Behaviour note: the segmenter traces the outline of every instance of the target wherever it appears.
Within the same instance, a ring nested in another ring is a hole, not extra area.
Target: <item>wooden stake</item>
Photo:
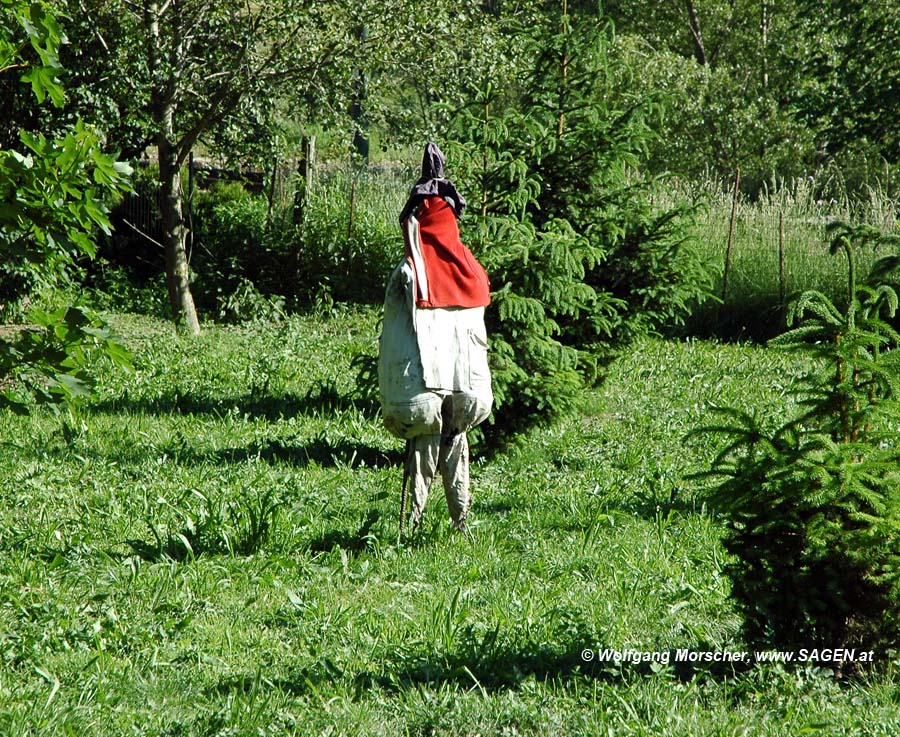
[[[406,448],[401,496],[399,529],[401,538],[405,535],[405,531],[408,501],[408,484],[410,476],[410,468],[412,460],[413,450],[413,441],[409,438],[406,442]]]
[[[352,239],[354,222],[356,191],[356,177],[354,173],[351,185],[349,208],[349,215],[347,229],[347,233],[345,253],[345,264],[349,269],[352,255]]]
[[[785,254],[784,233],[784,216],[782,211],[779,215],[779,249],[778,253],[779,259],[779,283],[780,305],[784,307],[786,295]]]
[[[740,176],[740,168],[738,167],[736,171],[733,194],[732,206],[726,251],[723,277],[722,298],[723,304],[727,296],[728,281],[731,259],[736,218],[737,201],[739,192]]]

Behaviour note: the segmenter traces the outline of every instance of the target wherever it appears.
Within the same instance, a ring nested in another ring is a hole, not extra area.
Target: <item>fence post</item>
[[[780,303],[782,308],[784,307],[786,294],[785,256],[784,229],[784,215],[781,211],[779,214],[779,289]]]
[[[301,155],[298,165],[298,183],[295,192],[293,214],[293,223],[298,226],[303,224],[306,210],[311,196],[314,178],[315,162],[316,150],[315,152],[316,139],[313,135],[303,137],[301,147]]]
[[[274,155],[270,175],[270,179],[267,196],[268,202],[265,227],[268,232],[273,226],[273,214],[275,205],[276,187],[276,179],[278,175],[278,165],[279,161],[277,155]]]
[[[352,243],[355,209],[357,178],[354,173],[351,182],[351,186],[349,206],[349,213],[347,229],[346,249],[344,258],[346,267],[349,268],[352,258]]]
[[[740,169],[739,166],[736,170],[729,229],[726,250],[723,276],[722,299],[723,305],[727,297],[728,279],[730,268],[734,233],[736,218],[737,201],[739,192],[740,176]]]

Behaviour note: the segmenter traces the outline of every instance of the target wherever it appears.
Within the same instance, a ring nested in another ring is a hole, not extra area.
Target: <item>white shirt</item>
[[[383,330],[381,334],[378,369],[380,391],[387,402],[402,402],[424,391],[451,392],[455,391],[478,392],[491,387],[487,356],[487,342],[483,307],[467,308],[436,308],[420,309],[415,306],[413,270],[405,258],[395,269],[390,278],[386,292]]]

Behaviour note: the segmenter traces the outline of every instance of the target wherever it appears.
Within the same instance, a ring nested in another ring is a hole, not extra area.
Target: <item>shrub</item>
[[[358,170],[351,173],[340,171],[333,172],[313,189],[305,213],[297,255],[297,281],[308,305],[320,300],[324,293],[333,301],[379,303],[383,299],[385,286],[390,272],[403,255],[403,242],[398,218],[411,180],[400,182],[381,172]]]
[[[491,278],[493,295],[486,317],[491,343],[495,399],[494,428],[485,432],[506,435],[569,410],[586,382],[593,380],[599,358],[616,343],[680,319],[692,300],[703,295],[709,284],[705,269],[687,243],[685,226],[689,212],[683,208],[657,209],[650,203],[654,183],[637,174],[652,134],[645,120],[651,101],[627,94],[628,69],[608,53],[613,30],[594,19],[571,21],[565,17],[561,26],[525,28],[533,58],[532,70],[521,83],[524,93],[516,106],[506,107],[497,86],[488,83],[474,93],[472,103],[455,115],[456,144],[449,147],[456,180],[470,201],[470,214],[462,221],[464,239],[483,262]]]
[[[9,409],[17,413],[27,413],[34,402],[52,406],[64,404],[70,409],[92,393],[97,381],[96,367],[104,357],[121,366],[130,366],[131,355],[118,341],[103,319],[83,306],[73,305],[49,312],[34,308],[28,314],[34,325],[18,333],[13,340],[0,340],[0,409]]]
[[[289,285],[287,279],[289,260],[279,248],[279,233],[269,228],[267,223],[268,203],[265,197],[249,193],[240,183],[217,184],[197,198],[192,266],[196,276],[195,295],[200,309],[222,316],[223,304],[240,289],[246,290],[246,282],[250,282],[256,290],[265,294],[285,294]],[[230,318],[235,319],[237,314],[229,314]]]
[[[265,197],[248,193],[239,185],[217,185],[197,201],[194,268],[198,284],[197,297],[203,308],[227,320],[241,319],[243,312],[259,317],[271,307],[310,307],[325,300],[355,302],[380,302],[388,274],[402,254],[402,239],[397,219],[403,196],[391,179],[381,173],[336,171],[329,174],[312,191],[305,206],[302,223],[295,224],[286,217],[272,217]]]
[[[19,131],[20,150],[0,150],[0,301],[0,312],[7,312],[6,303],[12,298],[16,312],[25,306],[18,290],[38,285],[54,287],[67,285],[78,258],[92,258],[96,255],[95,232],[110,232],[107,203],[129,188],[131,168],[101,152],[102,135],[78,120],[54,139],[39,132]],[[25,318],[34,325],[9,340],[0,337],[0,407],[22,412],[29,410],[32,401],[73,405],[78,398],[89,394],[95,377],[92,369],[97,357],[104,354],[125,364],[129,354],[116,342],[104,321],[78,305],[51,311],[32,309]],[[49,98],[57,108],[65,101],[57,52],[65,39],[52,7],[38,3],[6,2],[0,28],[0,81],[12,73],[20,86],[29,83],[38,104]],[[38,61],[32,61],[29,52],[37,52]]]
[[[900,242],[867,227],[831,224],[832,252],[847,255],[849,304],[843,312],[820,292],[805,292],[792,306],[788,317],[793,328],[773,342],[810,359],[819,369],[803,378],[798,387],[798,415],[772,432],[760,426],[752,416],[731,410],[722,410],[729,421],[720,426],[701,428],[693,434],[723,436],[727,439],[708,474],[720,479],[712,500],[727,516],[726,549],[736,557],[729,570],[735,596],[744,616],[746,638],[751,645],[784,648],[857,648],[882,652],[900,646],[900,466],[896,440],[900,419],[900,335],[885,321],[897,312],[898,296],[890,282],[900,265],[900,256],[878,260],[865,284],[856,283],[854,249],[865,243]]]
[[[220,297],[217,314],[217,318],[222,322],[235,323],[254,321],[273,323],[279,322],[285,317],[284,304],[284,298],[277,296],[265,296],[258,291],[252,282],[247,279],[242,279],[234,290],[230,293]]]

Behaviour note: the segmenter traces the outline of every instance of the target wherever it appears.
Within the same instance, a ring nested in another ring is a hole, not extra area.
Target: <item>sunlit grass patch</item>
[[[401,444],[382,429],[376,408],[353,394],[352,354],[375,341],[376,312],[339,310],[328,318],[296,317],[279,326],[208,327],[198,343],[179,336],[166,323],[118,317],[117,326],[137,355],[135,373],[110,373],[100,397],[67,423],[52,414],[2,418],[0,532],[0,732],[11,734],[308,735],[573,735],[769,735],[773,734],[892,735],[898,694],[889,673],[861,683],[836,684],[824,673],[767,666],[735,668],[613,666],[583,660],[583,649],[632,648],[648,651],[739,649],[740,620],[729,599],[718,517],[687,473],[707,466],[714,448],[681,440],[717,404],[758,407],[775,416],[790,408],[789,378],[802,369],[772,349],[697,341],[640,340],[609,366],[602,386],[585,394],[580,411],[551,426],[535,429],[507,452],[474,459],[471,539],[453,533],[440,487],[434,489],[420,534],[398,540]]]

